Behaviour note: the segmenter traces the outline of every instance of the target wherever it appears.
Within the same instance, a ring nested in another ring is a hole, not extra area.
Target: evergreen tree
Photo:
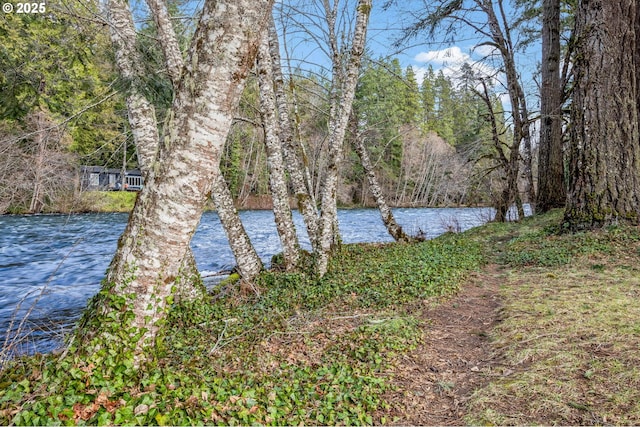
[[[441,69],[438,73],[434,83],[436,110],[436,122],[434,125],[434,129],[439,136],[452,145],[455,143],[454,126],[454,116],[455,102],[453,98],[453,86],[450,78],[446,77]]]
[[[415,73],[412,67],[408,66],[405,72],[404,77],[405,88],[403,98],[404,103],[403,106],[403,117],[402,124],[416,124],[420,114],[420,92]]]
[[[422,119],[425,130],[435,131],[435,109],[436,97],[434,83],[435,85],[435,74],[432,66],[430,64],[424,76],[420,89],[420,98],[422,110]]]

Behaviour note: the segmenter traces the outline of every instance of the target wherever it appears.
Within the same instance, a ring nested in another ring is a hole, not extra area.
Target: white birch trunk
[[[262,269],[264,265],[253,247],[234,205],[233,197],[218,166],[216,170],[217,175],[214,180],[211,193],[222,225],[228,238],[228,242],[236,261],[241,276],[244,280],[253,281]],[[167,71],[171,79],[174,91],[178,88],[179,80],[184,64],[175,32],[171,23],[164,0],[146,0],[158,28],[159,38],[164,54]],[[195,259],[191,254],[191,258]]]
[[[175,88],[179,80],[183,65],[183,59],[173,26],[164,0],[145,0],[152,13],[153,18],[156,25],[161,46],[163,53],[168,74]]]
[[[159,136],[154,106],[144,95],[137,84],[142,74],[140,67],[142,63],[141,59],[136,48],[136,34],[131,12],[126,2],[122,0],[107,0],[108,19],[110,24],[110,35],[115,51],[116,64],[122,77],[130,84],[126,98],[128,117],[136,148],[140,168],[145,180],[156,157],[159,141]]]
[[[300,254],[298,241],[289,202],[284,162],[281,143],[278,132],[278,124],[276,118],[275,92],[273,86],[273,69],[269,45],[269,37],[266,31],[261,38],[257,59],[257,68],[260,104],[265,137],[265,149],[269,174],[269,184],[273,202],[273,208],[276,226],[283,250],[283,254],[286,271],[292,271],[297,268]]]
[[[97,341],[83,347],[89,351],[95,346],[109,346],[124,355],[133,350],[135,364],[145,362],[146,348],[153,347],[164,317],[169,309],[177,287],[183,279],[182,262],[189,250],[190,241],[196,229],[215,178],[223,146],[248,73],[255,60],[259,34],[264,28],[273,0],[210,0],[205,3],[167,123],[165,146],[156,165],[157,169],[139,196],[108,272],[105,284],[83,319],[83,328],[79,333],[85,343],[97,334]],[[122,330],[131,341],[123,343]]]
[[[321,203],[321,210],[318,260],[317,261],[317,272],[321,277],[326,273],[332,248],[338,238],[337,217],[337,194],[339,167],[342,157],[342,147],[357,83],[361,59],[364,52],[369,15],[372,5],[371,0],[362,0],[358,1],[356,24],[346,72],[344,76],[341,70],[342,64],[339,57],[337,47],[337,41],[333,27],[335,23],[335,11],[329,11],[328,2],[325,0],[325,6],[328,17],[331,49],[333,53],[333,69],[335,86],[331,97],[329,133],[329,156]]]
[[[282,74],[279,43],[275,25],[272,17],[269,26],[269,49],[272,61],[274,90],[279,119],[279,131],[284,158],[291,182],[295,193],[299,211],[304,219],[312,249],[316,252],[318,244],[317,236],[318,232],[318,214],[315,198],[309,186],[311,181],[304,178],[309,176],[308,163],[300,139],[294,139],[288,104],[284,88],[284,79]]]
[[[212,191],[212,198],[232,251],[236,260],[238,272],[243,280],[250,282],[256,278],[263,268],[262,262],[250,241],[250,240],[235,208],[232,195],[218,165],[216,168]]]
[[[142,60],[137,50],[136,43],[136,34],[131,12],[126,3],[119,0],[108,0],[109,19],[112,24],[111,38],[116,52],[117,65],[122,76],[131,83],[127,96],[128,117],[138,157],[138,163],[141,171],[146,181],[150,181],[159,146],[159,137],[157,120],[154,107],[135,82],[139,81],[142,76],[140,66]],[[164,4],[156,0],[149,0],[148,4],[156,22],[159,28],[161,46],[165,54],[165,61],[174,86],[176,86],[182,65],[182,60],[169,17]],[[189,280],[182,283],[179,290],[180,299],[195,299],[203,296],[206,291],[201,282],[194,255],[190,251],[185,260],[185,271],[189,271]],[[123,190],[124,188],[124,173],[126,168],[125,157],[123,161]],[[173,55],[173,59],[169,59],[168,55]]]
[[[390,208],[386,202],[381,188],[375,175],[374,169],[360,134],[356,134],[353,143],[355,149],[361,161],[362,166],[366,173],[370,191],[373,195],[381,215],[382,220],[389,233],[396,241],[407,242],[411,240],[396,221]]]

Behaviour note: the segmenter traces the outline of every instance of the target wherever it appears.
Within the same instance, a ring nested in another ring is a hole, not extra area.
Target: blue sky
[[[461,29],[454,35],[441,32],[436,34],[433,40],[428,40],[426,33],[419,35],[400,48],[395,48],[394,43],[400,36],[402,28],[415,20],[415,15],[419,14],[425,3],[432,0],[398,0],[393,8],[384,11],[382,6],[387,0],[373,0],[373,7],[370,18],[367,47],[373,57],[391,57],[399,59],[403,67],[412,66],[420,82],[423,74],[431,65],[436,72],[441,70],[454,80],[461,65],[466,62],[474,66],[479,72],[491,75],[496,74],[500,61],[485,60],[492,51],[487,46],[478,46],[483,40],[471,29]],[[315,72],[324,67],[327,74],[330,67],[330,61],[326,51],[326,44],[323,39],[326,26],[322,6],[322,0],[276,0],[276,14],[282,18],[276,20],[280,31],[286,28],[287,40],[281,44],[284,59],[284,48],[288,50],[294,64],[300,64],[302,68]],[[533,94],[532,103],[537,102],[537,88],[532,76],[540,57],[540,45],[532,45],[528,51],[519,54],[518,60],[522,74],[522,80],[526,91]],[[338,27],[343,29],[353,25],[355,8],[357,0],[328,0],[331,5],[338,1],[341,11],[338,16]],[[187,5],[192,9],[201,7],[204,0],[190,0]],[[510,6],[511,0],[504,0],[508,15],[515,13]],[[469,17],[477,22],[482,20],[484,16],[475,14]],[[282,17],[278,10],[289,12],[288,16]],[[144,4],[144,0],[134,0],[134,3]],[[508,101],[505,95],[502,100]],[[473,0],[465,0],[471,4]]]
[[[455,80],[461,65],[466,62],[472,65],[478,72],[488,75],[498,75],[496,91],[503,94],[502,100],[508,110],[508,99],[505,89],[500,89],[500,81],[504,82],[504,77],[495,71],[500,68],[500,61],[491,60],[491,48],[479,45],[484,41],[474,30],[461,28],[455,35],[436,32],[434,39],[429,41],[425,33],[407,42],[402,48],[395,48],[394,43],[400,36],[402,28],[415,20],[415,15],[421,12],[425,0],[400,0],[394,9],[383,10],[382,5],[386,0],[374,0],[369,25],[367,46],[373,57],[394,57],[399,59],[403,67],[412,66],[420,82],[423,74],[431,65],[436,72],[441,70],[448,76]],[[329,68],[330,61],[318,44],[316,39],[322,39],[323,11],[320,7],[321,0],[279,0],[275,7],[291,12],[291,16],[285,19],[288,30],[288,49],[292,58],[303,61],[302,68],[317,69],[320,64]],[[537,88],[532,76],[535,71],[540,55],[540,45],[532,45],[527,52],[520,53],[517,59],[522,73],[522,80],[526,91],[532,94],[531,104],[537,103]],[[353,12],[358,0],[340,0],[340,5],[347,5],[344,13],[339,16],[339,21],[348,26],[353,23]],[[481,22],[485,15],[477,13],[469,16],[477,22]],[[514,14],[513,8],[507,7],[507,14]],[[503,0],[506,7],[510,5],[510,0]],[[293,31],[293,22],[300,26]],[[306,13],[313,16],[305,19]],[[532,104],[531,109],[535,110],[536,106]],[[329,0],[332,5],[335,0]]]
[[[496,89],[501,95],[505,108],[509,109],[509,102],[505,87],[499,87],[504,84],[505,76],[497,72],[501,66],[501,59],[498,52],[491,47],[481,44],[488,39],[472,29],[462,26],[455,34],[439,31],[430,41],[426,33],[411,40],[407,49],[397,55],[404,66],[411,65],[419,76],[430,66],[436,70],[441,70],[448,76],[455,80],[459,73],[460,66],[465,63],[471,64],[478,73],[492,76],[497,74]],[[383,12],[380,7],[381,1],[377,0],[379,13],[372,13],[372,45],[383,48],[386,44],[376,39],[386,33],[383,28],[395,28],[392,32],[386,31],[387,36],[397,40],[399,28],[415,20],[414,14],[422,12],[419,8],[424,7],[424,3],[432,0],[401,0],[396,10]],[[530,110],[536,110],[538,101],[538,90],[534,77],[541,54],[541,47],[539,43],[533,43],[524,51],[517,53],[516,59],[525,91],[530,94]],[[482,24],[486,20],[486,16],[478,11],[467,15],[466,19]],[[511,7],[511,0],[504,0],[505,13],[512,19],[519,13]],[[472,0],[466,0],[464,5],[473,4]],[[519,34],[513,33],[515,43]],[[376,33],[376,27],[382,29]]]

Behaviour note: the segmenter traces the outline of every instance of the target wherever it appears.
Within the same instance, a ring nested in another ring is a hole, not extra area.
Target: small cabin
[[[101,166],[83,166],[81,169],[81,191],[118,191],[122,189],[122,169],[99,167]],[[135,169],[125,171],[125,190],[132,191],[140,191],[143,187],[144,181],[140,170]]]

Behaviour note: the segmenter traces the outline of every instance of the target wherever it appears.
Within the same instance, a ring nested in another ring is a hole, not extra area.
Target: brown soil
[[[405,356],[392,373],[396,390],[388,395],[385,400],[392,403],[389,409],[378,414],[377,419],[386,418],[385,423],[399,425],[463,425],[467,402],[474,391],[489,381],[488,373],[497,362],[491,350],[488,335],[497,322],[500,307],[499,286],[499,273],[493,265],[483,272],[475,274],[465,283],[457,295],[424,312],[425,337],[416,350]]]

